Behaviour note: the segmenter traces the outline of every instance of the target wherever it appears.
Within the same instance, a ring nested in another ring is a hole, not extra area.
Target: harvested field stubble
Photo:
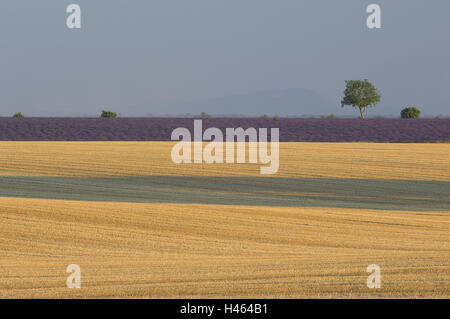
[[[0,294],[4,297],[150,297],[158,298],[189,297],[207,298],[214,297],[449,297],[448,274],[450,270],[450,222],[447,213],[429,212],[416,213],[393,211],[316,208],[269,208],[237,206],[110,203],[1,198],[0,203],[0,258],[2,265],[0,269]],[[66,267],[72,263],[79,264],[82,270],[82,290],[70,290],[65,287]],[[368,264],[379,264],[382,270],[382,290],[372,290],[366,286]]]
[[[0,176],[47,176],[88,177],[111,176],[260,176],[260,164],[173,164],[170,151],[176,142],[0,142]],[[450,181],[450,144],[394,144],[372,143],[280,143],[280,170],[272,177],[384,179],[411,180]]]

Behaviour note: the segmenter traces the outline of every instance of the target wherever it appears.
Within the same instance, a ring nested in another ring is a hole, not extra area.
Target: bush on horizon
[[[13,117],[16,118],[24,118],[24,115],[20,112],[18,112],[14,114]]]
[[[401,112],[401,118],[406,119],[416,119],[420,117],[421,112],[417,107],[413,106],[412,107],[408,107],[404,108]]]
[[[112,111],[106,110],[102,110],[100,117],[105,118],[115,118],[117,117],[117,113]]]
[[[205,112],[200,112],[202,113],[198,116],[201,118],[211,118],[211,115]]]
[[[337,119],[338,117],[336,115],[332,114],[328,115],[323,115],[319,118],[326,119]]]

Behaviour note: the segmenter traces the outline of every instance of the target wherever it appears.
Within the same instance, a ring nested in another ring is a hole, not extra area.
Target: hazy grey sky
[[[96,115],[102,106],[109,106],[126,116],[128,107],[145,106],[150,114],[152,104],[180,100],[199,100],[270,89],[304,88],[313,90],[339,105],[346,79],[368,78],[378,87],[384,97],[380,108],[384,113],[412,104],[420,106],[427,115],[450,114],[450,0],[370,0],[111,0],[1,0],[0,8],[0,115],[10,116],[13,111],[20,111],[30,115]],[[382,30],[369,30],[366,26],[366,8],[371,2],[382,6]],[[66,6],[71,3],[80,4],[82,11],[82,29],[70,31],[66,25]],[[300,106],[299,114],[308,113],[307,106]],[[183,108],[166,112],[187,113]]]

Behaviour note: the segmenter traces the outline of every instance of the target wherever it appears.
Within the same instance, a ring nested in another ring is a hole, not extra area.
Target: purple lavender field
[[[269,128],[276,127],[280,128],[280,141],[285,142],[445,142],[450,141],[450,119],[417,119],[413,120],[401,119],[322,119],[284,118],[277,121],[267,118],[212,118],[203,120],[203,129],[210,127],[216,127],[223,130],[228,127],[233,128],[241,127],[245,129],[250,127],[259,128]],[[0,118],[0,140],[5,141],[100,141],[104,140],[113,141],[169,141],[173,130],[178,127],[185,127],[193,131],[193,118],[39,118]]]

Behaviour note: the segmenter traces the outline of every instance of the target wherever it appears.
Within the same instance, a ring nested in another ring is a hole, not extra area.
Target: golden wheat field
[[[0,298],[315,298],[423,298],[450,298],[450,144],[304,143],[280,143],[280,170],[276,176],[259,177],[259,165],[192,164],[176,165],[169,160],[172,143],[156,142],[0,142],[0,294]],[[381,267],[381,289],[368,289],[366,267],[375,263]],[[67,289],[68,264],[78,264],[81,269],[81,289]]]

